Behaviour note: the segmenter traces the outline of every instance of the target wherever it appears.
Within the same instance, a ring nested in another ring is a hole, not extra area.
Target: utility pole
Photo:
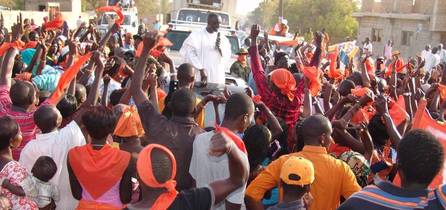
[[[279,2],[280,16],[281,17],[283,17],[283,0],[280,0]]]

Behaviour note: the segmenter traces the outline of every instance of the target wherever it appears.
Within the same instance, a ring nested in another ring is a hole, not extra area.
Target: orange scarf
[[[114,131],[114,135],[116,136],[123,137],[129,137],[136,136],[140,137],[145,134],[141,121],[140,117],[135,106],[130,106],[125,108],[118,121],[116,127]]]
[[[216,124],[215,129],[216,127],[215,132],[221,132],[227,135],[236,145],[243,153],[247,154],[247,151],[244,143],[242,139],[233,132],[227,128],[217,125]]]
[[[294,95],[294,94],[296,90],[296,82],[291,72],[286,69],[280,68],[282,69],[277,69],[272,72],[271,73],[271,80],[275,86],[279,88],[282,94],[287,97],[290,101],[293,101],[295,96]]]
[[[367,93],[371,93],[372,92],[369,88],[365,87],[358,87],[351,89],[351,93],[352,95],[357,97],[361,97],[367,94]]]
[[[43,24],[43,29],[44,27],[45,31],[59,29],[63,26],[64,22],[64,21],[61,15],[60,15],[53,20],[48,22],[47,22]]]
[[[48,99],[50,104],[57,104],[60,98],[65,94],[65,90],[68,86],[71,81],[78,73],[83,65],[91,58],[92,54],[92,51],[87,54],[82,56],[70,67],[64,71],[60,78],[57,86],[51,97],[51,98]]]
[[[99,203],[91,201],[81,200],[80,200],[78,205],[76,209],[77,210],[122,210],[122,208],[117,208],[107,204]]]
[[[175,188],[176,182],[174,179],[176,175],[176,160],[174,156],[171,151],[167,148],[161,145],[157,144],[148,144],[139,154],[137,162],[137,169],[138,175],[140,179],[143,183],[149,187],[156,188],[166,188],[167,192],[160,195],[150,209],[153,210],[165,210],[169,208],[172,203],[175,199],[178,193]],[[169,157],[171,161],[172,165],[172,173],[169,180],[164,183],[159,183],[156,179],[153,174],[151,155],[152,150],[156,148],[163,150]]]
[[[10,48],[14,48],[19,50],[23,50],[25,46],[25,43],[19,40],[15,41],[10,43],[8,42],[3,43],[0,47],[0,56],[3,56]]]
[[[69,162],[74,174],[82,186],[95,200],[113,187],[122,177],[129,164],[131,156],[130,153],[113,148],[109,145],[105,145],[99,150],[94,150],[90,144],[87,145],[76,147],[70,150],[68,154]]]
[[[97,12],[114,12],[118,15],[118,19],[116,20],[115,21],[116,24],[121,25],[124,21],[124,16],[120,7],[118,6],[104,6],[96,9]]]
[[[320,70],[313,66],[305,66],[301,65],[302,68],[301,68],[304,75],[304,76],[308,78],[310,82],[309,87],[310,92],[312,96],[317,96],[321,90],[322,88],[322,84],[319,77],[320,77]]]

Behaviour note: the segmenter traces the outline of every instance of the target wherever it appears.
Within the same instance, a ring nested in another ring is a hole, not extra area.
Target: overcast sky
[[[253,11],[256,7],[257,9],[258,4],[264,0],[238,0],[237,11],[238,14],[244,14]]]

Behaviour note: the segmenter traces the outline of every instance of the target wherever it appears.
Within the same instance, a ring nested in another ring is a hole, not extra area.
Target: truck
[[[138,11],[136,7],[132,7],[128,8],[123,8],[124,21],[121,27],[122,32],[125,33],[130,32],[128,33],[137,34],[138,32],[139,20],[138,15]],[[114,21],[117,17],[117,15],[113,12],[104,12],[100,17],[98,21],[97,28],[98,32],[101,34],[105,34],[114,22]]]

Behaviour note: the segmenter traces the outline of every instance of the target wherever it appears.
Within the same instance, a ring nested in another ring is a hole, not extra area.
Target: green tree
[[[335,43],[344,40],[347,36],[351,37],[356,35],[358,24],[355,18],[352,17],[352,13],[358,9],[353,0],[284,0],[284,16],[287,20],[291,31],[300,31],[302,35],[310,29],[313,31],[320,30],[323,28],[329,33],[331,39],[331,43]],[[263,25],[264,27],[271,28],[278,18],[279,9],[278,8],[278,0],[274,1],[263,2],[252,14],[250,20]],[[261,16],[268,16],[263,18],[263,21],[257,21],[263,17]]]
[[[24,0],[0,0],[0,5],[3,6],[8,7],[12,9],[23,9],[24,5]]]

